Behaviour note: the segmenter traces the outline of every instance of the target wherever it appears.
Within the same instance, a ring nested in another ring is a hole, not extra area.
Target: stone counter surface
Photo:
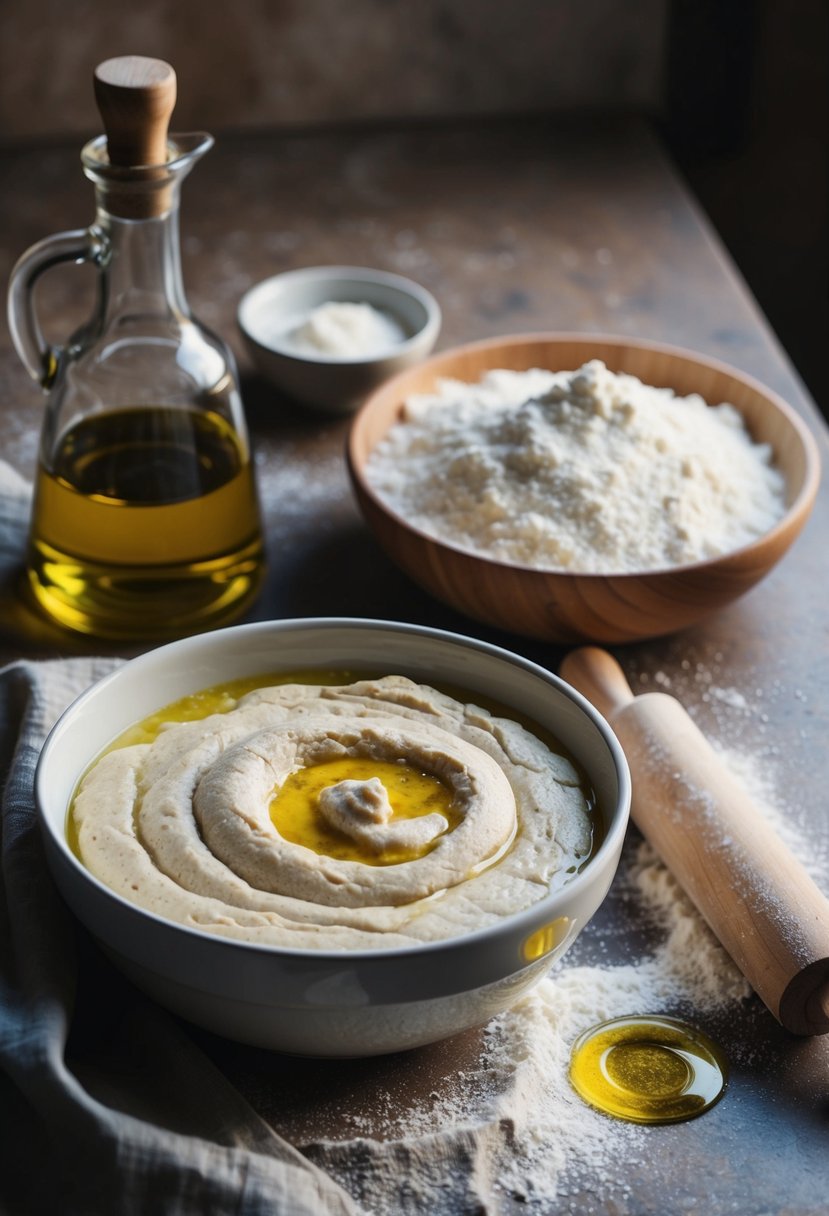
[[[596,119],[588,123],[495,123],[330,135],[225,137],[184,185],[182,243],[187,294],[195,314],[230,340],[240,360],[266,526],[269,572],[264,592],[247,619],[338,614],[407,620],[486,637],[556,669],[562,650],[486,629],[449,611],[412,585],[380,551],[357,513],[342,457],[348,421],[311,416],[251,374],[235,326],[235,307],[246,288],[271,274],[306,265],[338,263],[384,268],[415,278],[437,296],[445,317],[438,348],[497,334],[561,330],[612,333],[669,341],[734,364],[776,390],[809,422],[827,465],[827,430],[762,315],[651,133],[642,125]],[[795,546],[769,578],[727,611],[680,635],[615,650],[635,689],[673,691],[716,745],[742,757],[792,820],[814,857],[829,858],[829,618],[826,607],[829,488],[824,482],[813,517]],[[799,1216],[826,1211],[825,1127],[829,1040],[794,1040],[754,999],[712,1030],[735,1064],[729,1093],[714,1111],[693,1123],[648,1130],[648,1146],[604,1178],[581,1175],[550,1211],[602,1213],[732,1212]],[[301,1147],[337,1137],[358,1114],[363,1132],[383,1136],[391,1106],[403,1096],[439,1092],[481,1049],[478,1031],[406,1057],[337,1064],[285,1060],[200,1035],[200,1041],[276,1127]],[[27,245],[54,231],[82,226],[92,217],[91,187],[82,177],[76,147],[43,147],[4,155],[0,219],[0,260],[6,273]],[[20,366],[5,330],[0,335],[3,455],[28,477],[33,472],[43,403]],[[631,921],[624,891],[615,889],[567,962],[619,961],[650,948],[655,926]],[[38,290],[45,330],[53,341],[67,334],[88,307],[89,274],[70,267],[49,274]],[[0,640],[0,658],[69,654],[83,647],[44,629],[33,635],[7,605]],[[501,1196],[504,1212],[526,1210],[517,1200]]]

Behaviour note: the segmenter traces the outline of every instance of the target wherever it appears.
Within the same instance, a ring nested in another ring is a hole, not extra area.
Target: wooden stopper
[[[167,162],[167,131],[176,100],[176,76],[172,67],[164,61],[140,56],[123,56],[105,61],[96,68],[94,75],[94,91],[106,132],[110,165],[135,169],[136,190],[120,189],[112,195],[112,208],[116,214],[138,218],[161,214],[169,208],[171,195],[169,189],[137,186],[165,177],[160,167]]]
[[[632,818],[691,899],[762,1000],[787,1030],[802,1035],[829,1033],[829,902],[730,773],[679,703],[667,694],[649,693],[635,698],[613,657],[595,648],[584,648],[564,658],[560,675],[585,695],[608,718],[626,754],[633,779]]]
[[[106,130],[110,164],[128,167],[161,165],[167,161],[167,130],[176,99],[176,77],[173,68],[164,61],[138,56],[125,56],[107,60],[97,67],[94,74],[94,87],[96,99]]]

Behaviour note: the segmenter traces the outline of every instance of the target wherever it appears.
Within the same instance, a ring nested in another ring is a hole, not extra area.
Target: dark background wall
[[[7,143],[82,140],[99,130],[90,84],[93,65],[114,54],[137,53],[165,57],[175,65],[179,79],[178,129],[308,128],[398,122],[486,121],[487,115],[606,109],[639,111],[653,122],[722,237],[821,408],[829,415],[827,264],[827,53],[829,18],[824,0],[466,0],[235,0],[142,0],[141,5],[111,0],[6,0],[0,8],[0,140]]]
[[[91,91],[91,72],[98,61],[121,53],[152,55],[172,61],[179,78],[178,129],[292,127],[451,117],[590,107],[652,107],[658,104],[666,17],[666,0],[403,0],[121,0],[5,0],[0,6],[0,129],[13,138],[36,138],[71,132],[83,135],[99,127]]]
[[[829,413],[829,9],[824,0],[674,0],[666,29],[665,78],[661,125],[666,142],[826,417]]]

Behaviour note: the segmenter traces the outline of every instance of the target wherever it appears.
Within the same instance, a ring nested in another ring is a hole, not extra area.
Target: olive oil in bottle
[[[49,469],[42,465],[37,479],[28,564],[29,585],[37,602],[53,619],[72,629],[110,639],[142,638],[157,639],[214,627],[237,615],[255,595],[261,575],[262,547],[251,463],[233,427],[218,413],[195,408],[141,406],[88,416],[62,436]]]
[[[175,135],[167,132],[176,97],[176,73],[168,63],[139,56],[123,56],[97,65],[93,88],[107,133],[87,142],[81,153],[82,170],[95,186],[95,219],[88,228],[49,236],[25,252],[12,271],[9,288],[10,334],[25,367],[47,393],[28,557],[28,591],[44,614],[64,627],[108,640],[152,640],[179,636],[224,624],[241,612],[255,595],[261,577],[263,550],[247,432],[233,353],[225,342],[193,317],[184,291],[178,228],[181,184],[214,141],[204,133]],[[91,317],[58,346],[47,343],[37,319],[33,287],[45,270],[69,261],[94,267],[96,291]]]

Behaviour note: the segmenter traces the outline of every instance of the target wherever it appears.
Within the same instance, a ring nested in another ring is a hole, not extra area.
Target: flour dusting
[[[357,1133],[348,1140],[307,1145],[304,1150],[338,1178],[372,1216],[451,1216],[515,1211],[515,1204],[532,1216],[546,1216],[550,1211],[585,1213],[585,1195],[609,1187],[623,1204],[630,1169],[647,1167],[650,1128],[609,1118],[584,1104],[568,1083],[570,1046],[585,1028],[622,1015],[651,1013],[678,1016],[693,1024],[730,1016],[751,995],[748,984],[649,845],[636,836],[627,844],[615,887],[629,922],[649,924],[657,936],[657,947],[625,965],[567,963],[581,953],[578,947],[526,998],[485,1027],[481,1057],[448,1080],[442,1092],[406,1103],[391,1099],[384,1141]],[[751,755],[717,746],[724,763],[818,881],[829,879],[829,859],[814,856],[775,787],[774,774]],[[603,929],[590,926],[590,958],[601,958]],[[740,712],[739,696],[721,699],[733,712]]]

